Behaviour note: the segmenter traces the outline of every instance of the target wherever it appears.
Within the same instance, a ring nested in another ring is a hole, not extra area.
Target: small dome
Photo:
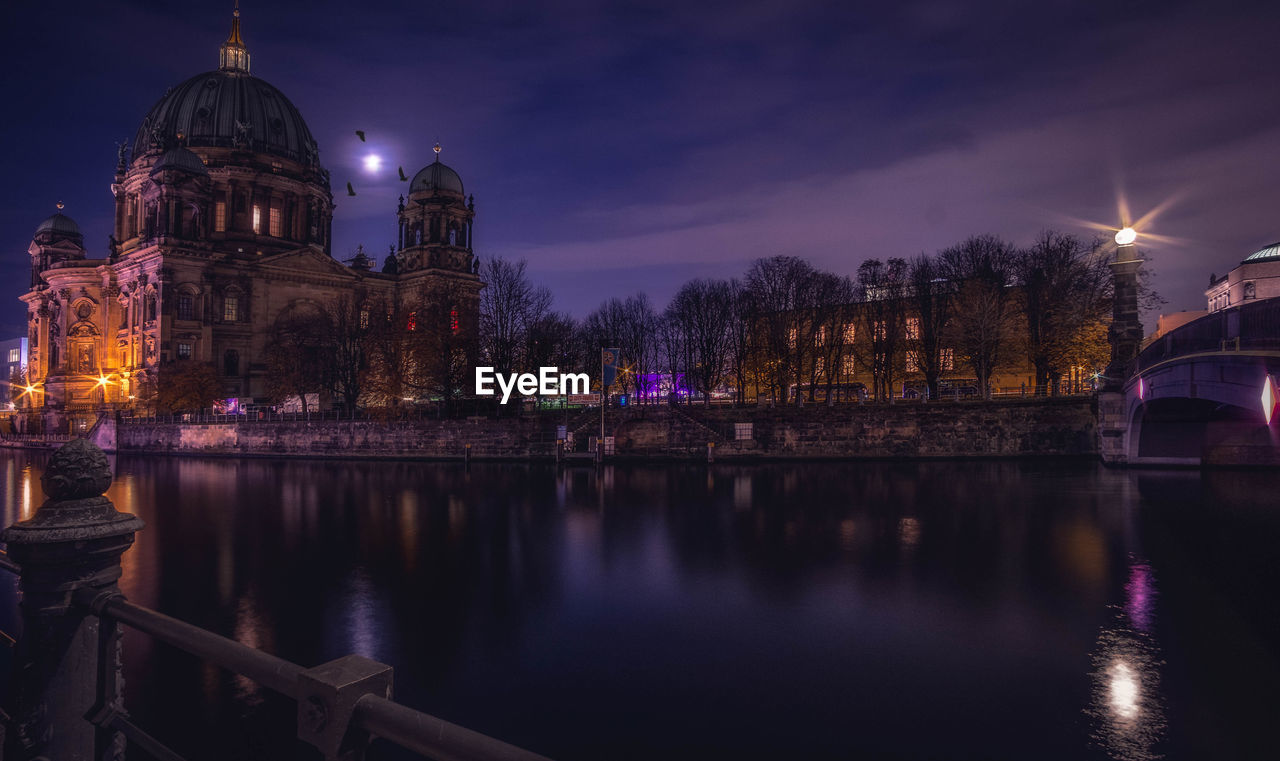
[[[175,147],[168,150],[157,162],[150,173],[153,177],[162,171],[169,169],[180,170],[203,176],[208,176],[208,170],[200,157],[188,149],[180,147]]]
[[[69,217],[59,212],[47,218],[37,227],[36,234],[44,233],[44,232],[75,236],[82,236],[81,231],[77,224]]]
[[[459,175],[452,169],[437,160],[420,171],[413,177],[410,187],[410,193],[422,191],[429,192],[442,192],[455,194],[460,196],[464,195],[463,185]]]
[[[1280,260],[1280,242],[1277,242],[1263,248],[1246,258],[1244,262],[1252,262]]]

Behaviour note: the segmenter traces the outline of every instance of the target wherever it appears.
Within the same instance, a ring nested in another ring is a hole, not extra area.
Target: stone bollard
[[[53,453],[41,482],[48,499],[29,520],[16,523],[2,533],[11,559],[21,568],[19,587],[23,630],[17,646],[7,707],[12,720],[4,748],[5,759],[123,759],[125,740],[117,731],[96,728],[87,718],[120,709],[122,679],[120,675],[119,626],[90,614],[86,605],[72,603],[96,594],[118,592],[122,555],[131,545],[143,522],[132,514],[118,512],[108,498],[102,496],[112,481],[108,460],[103,451],[85,439],[75,439]]]

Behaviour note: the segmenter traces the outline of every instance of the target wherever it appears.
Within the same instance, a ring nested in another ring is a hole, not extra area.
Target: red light
[[[459,331],[459,324],[458,311],[455,309],[450,311],[450,324],[451,330],[455,333]]]

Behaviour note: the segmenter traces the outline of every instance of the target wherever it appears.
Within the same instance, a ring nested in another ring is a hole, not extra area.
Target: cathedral
[[[77,223],[60,211],[39,224],[29,249],[32,267],[30,290],[22,297],[28,311],[28,404],[57,418],[72,418],[108,404],[127,411],[163,366],[194,361],[213,365],[226,398],[267,400],[266,377],[273,326],[298,315],[318,314],[324,305],[356,292],[408,309],[426,293],[448,292],[450,330],[474,335],[481,284],[471,246],[475,199],[466,197],[460,176],[438,159],[415,174],[398,206],[398,238],[379,272],[362,250],[345,264],[332,257],[331,232],[334,204],[329,173],[321,164],[318,146],[301,114],[281,91],[250,73],[250,54],[242,39],[238,8],[215,70],[199,74],[169,89],[143,118],[130,147],[122,145],[111,188],[116,208],[106,258],[90,258]]]

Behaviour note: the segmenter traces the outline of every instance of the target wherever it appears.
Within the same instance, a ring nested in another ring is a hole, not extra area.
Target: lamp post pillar
[[[1113,315],[1108,334],[1111,351],[1110,361],[1105,372],[1104,389],[1110,391],[1119,391],[1126,381],[1130,363],[1136,358],[1143,338],[1143,328],[1141,323],[1138,293],[1139,287],[1138,278],[1142,260],[1137,257],[1137,252],[1132,237],[1124,237],[1125,230],[1116,235],[1118,245],[1116,258],[1110,265],[1113,281]]]
[[[53,454],[41,482],[48,499],[29,520],[18,522],[3,531],[10,557],[20,568],[22,634],[18,642],[7,706],[13,721],[5,741],[4,758],[82,760],[123,758],[124,740],[117,732],[90,724],[89,718],[120,709],[121,686],[118,624],[92,615],[83,600],[99,593],[118,592],[117,581],[121,575],[121,558],[144,523],[132,514],[119,512],[103,494],[112,481],[109,463],[103,451],[85,439],[72,440]]]

